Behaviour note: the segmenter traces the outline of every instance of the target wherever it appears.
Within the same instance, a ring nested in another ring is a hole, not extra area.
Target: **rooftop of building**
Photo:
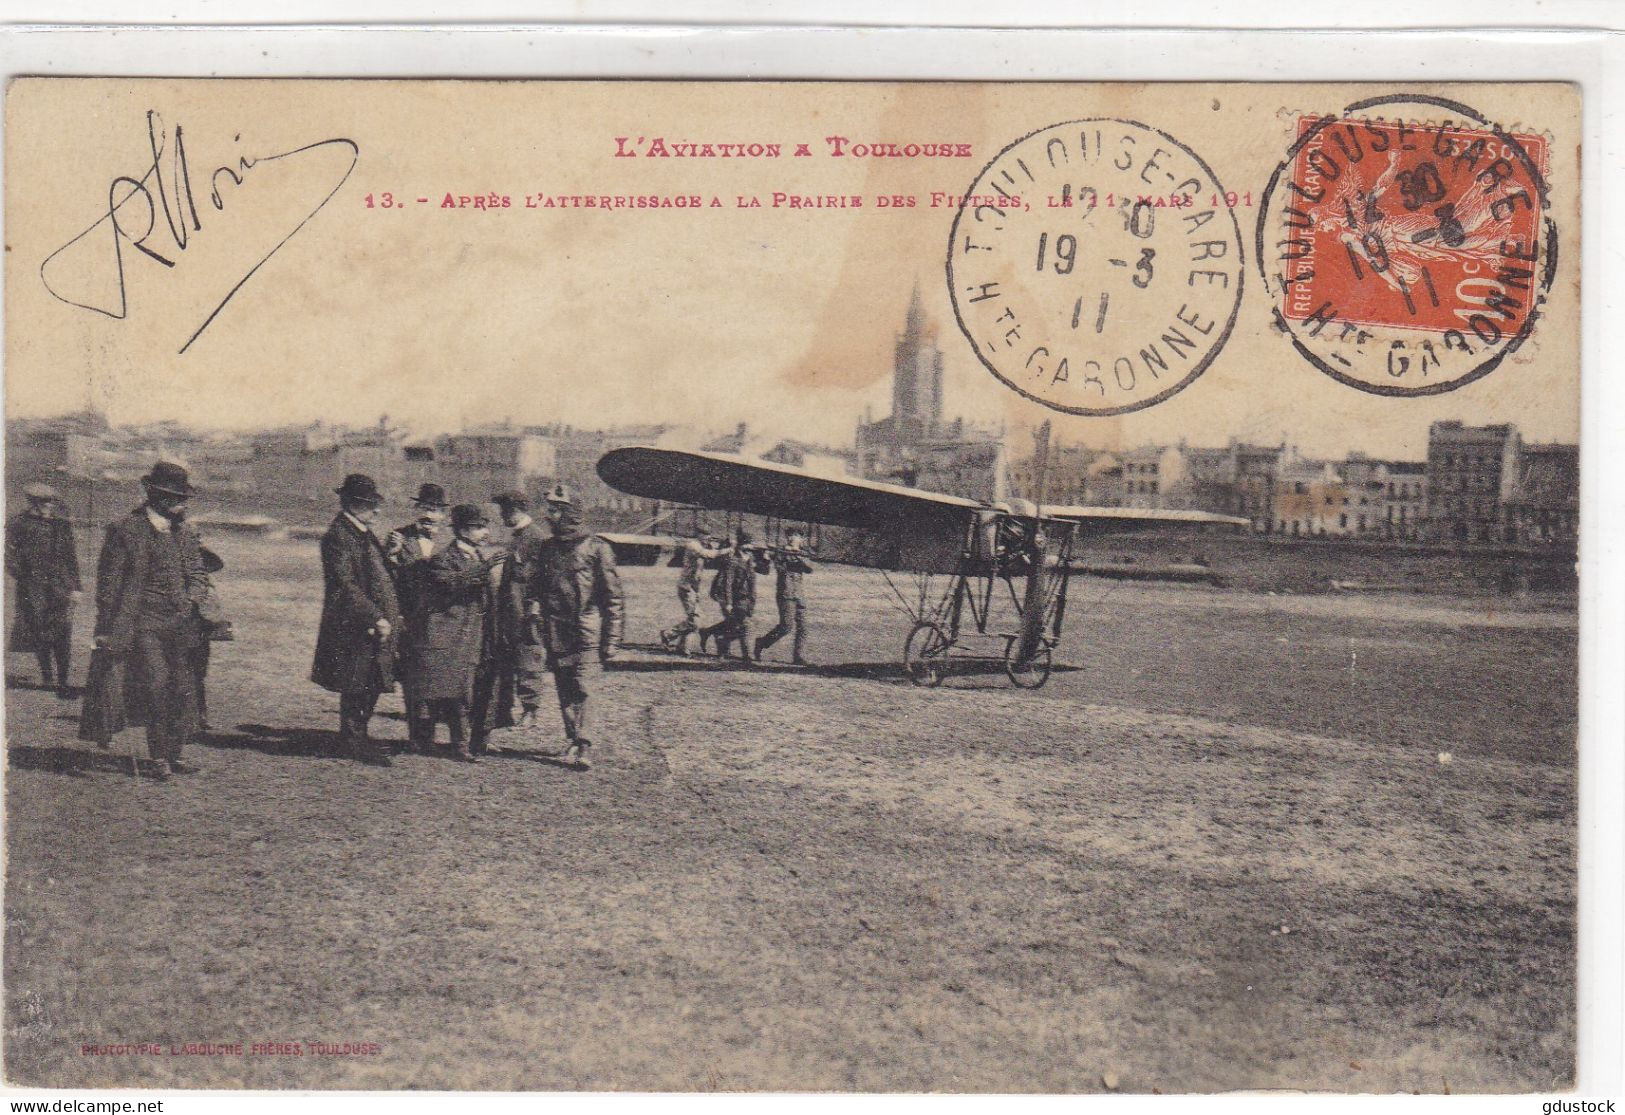
[[[1458,420],[1438,420],[1429,425],[1429,440],[1504,440],[1518,435],[1517,425],[1509,423],[1478,426],[1469,426]]]

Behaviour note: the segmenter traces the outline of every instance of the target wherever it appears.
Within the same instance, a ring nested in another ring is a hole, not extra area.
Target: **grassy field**
[[[330,757],[337,700],[306,682],[321,592],[315,544],[219,539],[239,642],[217,646],[210,688],[212,737],[189,753],[204,772],[169,784],[134,780],[74,735],[76,705],[30,687],[32,658],[12,656],[7,697],[6,1072],[12,1082],[61,1086],[1102,1091],[1302,1088],[1356,1091],[1554,1090],[1572,1079],[1574,1045],[1576,632],[1572,610],[1434,598],[1274,597],[1168,586],[1080,581],[1050,686],[1030,694],[973,665],[935,692],[909,686],[895,665],[907,625],[872,574],[822,569],[814,578],[812,670],[689,662],[634,648],[602,684],[598,766],[582,774],[546,760],[556,726],[474,769],[422,756],[379,770]],[[627,570],[630,644],[647,646],[676,610],[669,569]],[[184,1042],[301,1043],[302,1057],[171,1054]],[[158,1043],[153,1055],[81,1056],[81,1043]],[[364,1055],[312,1055],[310,1042],[377,1044]]]

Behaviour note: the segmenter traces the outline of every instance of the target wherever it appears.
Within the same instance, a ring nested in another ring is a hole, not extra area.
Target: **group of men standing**
[[[479,763],[492,730],[537,724],[545,671],[553,675],[567,745],[560,755],[583,769],[590,765],[589,699],[600,666],[615,656],[624,628],[624,601],[611,547],[585,530],[572,494],[561,483],[545,495],[544,526],[533,519],[528,495],[515,489],[492,495],[508,536],[495,546],[486,512],[473,503],[449,507],[442,487],[425,482],[412,502],[414,519],[383,536],[377,530],[384,499],[371,476],[351,473],[336,490],[341,508],[320,541],[325,596],[310,680],[340,696],[340,748],[368,764],[391,765],[391,753],[407,749]],[[182,749],[204,726],[203,684],[210,638],[232,638],[209,577],[222,567],[186,519],[193,488],[183,466],[161,461],[143,478],[144,502],[108,526],[97,566],[95,645],[79,733],[104,745],[128,723],[144,723],[158,778],[196,770],[181,760]],[[703,538],[684,542],[678,592],[685,620],[661,635],[667,647],[688,653],[691,637],[752,662],[785,635],[793,635],[793,661],[803,665],[806,633],[802,578],[813,570],[794,527],[781,548],[763,550],[741,528],[724,543]],[[82,587],[72,531],[55,490],[36,483],[27,488],[28,508],[7,525],[6,564],[18,587],[13,649],[33,648],[46,684],[69,696],[72,610]],[[379,699],[400,684],[409,728],[404,745],[375,742],[368,730]],[[750,638],[758,574],[773,573],[779,624],[757,639]],[[709,593],[721,610],[720,622],[700,628],[699,604],[703,570],[718,566]],[[442,723],[449,737],[442,748],[435,738]]]
[[[415,518],[381,539],[375,529],[383,499],[371,477],[352,473],[337,490],[341,509],[321,541],[325,601],[312,672],[312,681],[340,695],[340,732],[343,749],[365,762],[389,766],[389,749],[372,740],[367,727],[379,697],[401,683],[409,728],[406,748],[438,754],[437,728],[446,724],[448,756],[463,762],[479,763],[493,729],[536,723],[543,669],[553,672],[566,739],[563,756],[582,769],[590,765],[589,695],[598,666],[614,657],[624,626],[624,604],[613,555],[607,543],[585,531],[572,494],[560,484],[545,499],[546,532],[531,518],[529,498],[517,490],[491,496],[510,534],[505,547],[492,546],[490,523],[480,506],[465,503],[449,509],[441,486],[424,483],[413,502]]]

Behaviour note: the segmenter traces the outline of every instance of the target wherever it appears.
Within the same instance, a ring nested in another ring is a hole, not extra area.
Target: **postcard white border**
[[[229,10],[204,0],[145,7],[168,26],[68,26],[63,23],[142,18],[138,6],[71,0],[35,14],[58,22],[0,27],[0,76],[43,75],[253,77],[684,78],[1095,81],[1334,81],[1563,80],[1579,84],[1583,98],[1582,262],[1581,833],[1579,1096],[1620,1096],[1625,1048],[1620,996],[1625,977],[1621,910],[1625,799],[1625,441],[1625,392],[1604,324],[1620,320],[1625,160],[1618,122],[1625,114],[1625,42],[1605,24],[1625,18],[1622,8],[1577,0],[1515,15],[1523,27],[1474,27],[1486,7],[1480,1],[1363,5],[1358,14],[1374,23],[1403,28],[1425,18],[1435,29],[1240,30],[1289,12],[1294,24],[1327,27],[1351,15],[1277,4],[1172,3],[1130,13],[1102,13],[1095,27],[1057,27],[1077,14],[1072,4],[982,4],[640,4],[462,5],[459,26],[425,23],[446,11],[438,4],[249,3]],[[316,1110],[374,1111],[443,1107],[446,1097],[326,1096]],[[164,1110],[244,1109],[277,1099],[173,1092]],[[1301,1109],[1307,1097],[1235,1100],[1112,1097],[1121,1107],[1287,1103]],[[1534,1111],[1554,1096],[1468,1097],[1476,1110]],[[683,1108],[786,1099],[693,1097],[673,1101]],[[875,26],[924,19],[985,26],[949,28]],[[222,18],[275,20],[278,25],[205,26]],[[515,1104],[556,1106],[564,1097],[508,1097]],[[577,1097],[570,1106],[621,1105],[622,1099]],[[1128,16],[1163,27],[1100,26]],[[872,1097],[842,1103],[897,1105],[898,1098]],[[526,17],[568,21],[540,27],[518,21]],[[344,23],[388,17],[393,27]],[[6,1092],[7,1099],[72,1093]],[[324,27],[288,26],[299,19],[325,20]],[[611,21],[642,18],[657,22],[633,27]],[[1324,1097],[1313,1106],[1354,1102]],[[1424,1096],[1430,1109],[1451,1102]]]

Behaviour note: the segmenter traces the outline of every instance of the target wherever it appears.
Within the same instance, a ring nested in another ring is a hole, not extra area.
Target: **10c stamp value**
[[[1433,97],[1402,95],[1359,102],[1338,115],[1299,118],[1294,142],[1264,192],[1257,232],[1257,256],[1277,326],[1307,361],[1343,383],[1381,395],[1428,395],[1456,389],[1490,372],[1530,335],[1555,273],[1558,231],[1547,215],[1546,142],[1542,136],[1505,130],[1464,105]]]

